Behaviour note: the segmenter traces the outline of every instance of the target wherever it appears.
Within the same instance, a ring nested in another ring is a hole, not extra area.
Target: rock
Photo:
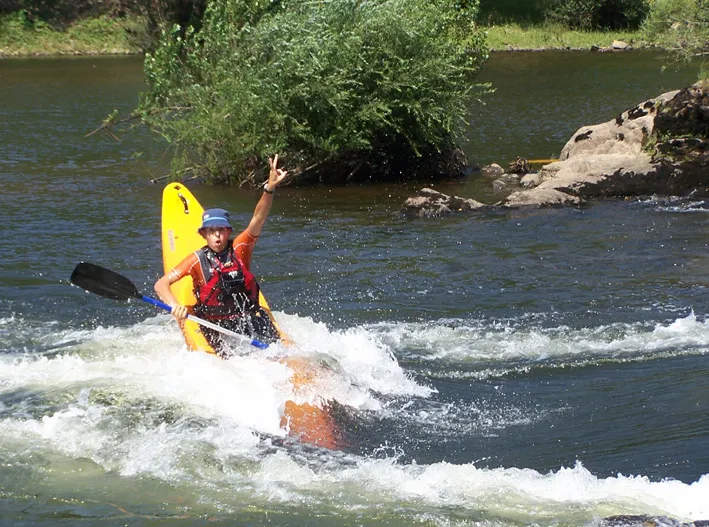
[[[664,94],[627,110],[613,120],[603,123],[580,128],[564,146],[559,157],[560,162],[579,155],[604,154],[625,154],[634,155],[639,154],[654,129],[654,119],[657,114],[657,107],[670,100],[679,91],[672,91]]]
[[[702,83],[697,83],[692,86],[676,92],[675,96],[664,104],[657,115],[655,122],[656,130],[659,135],[669,135],[676,136],[691,135],[709,138],[709,89]]]
[[[565,145],[557,162],[545,165],[540,172],[544,180],[537,188],[555,189],[584,198],[605,197],[622,197],[654,194],[669,195],[681,195],[692,191],[697,197],[709,195],[709,138],[677,138],[657,143],[654,154],[648,153],[649,146],[659,133],[660,137],[670,135],[709,135],[709,97],[699,85],[688,89],[669,92],[626,110],[613,121],[580,128]],[[708,107],[706,115],[702,109]]]
[[[503,180],[499,179],[493,181],[492,186],[494,192],[499,193],[506,191],[508,187],[508,183]]]
[[[632,49],[630,45],[623,41],[618,40],[614,40],[609,46],[603,46],[592,45],[591,50],[603,53],[606,52],[620,51],[624,51]]]
[[[532,173],[524,175],[520,180],[520,185],[525,188],[533,188],[539,185],[543,181],[542,174],[538,173]]]
[[[597,154],[580,156],[547,165],[539,172],[546,180],[536,188],[541,189],[553,189],[586,198],[653,194],[659,189],[657,176],[665,171],[660,165],[653,162],[647,153],[638,153],[637,155],[625,154]]]
[[[519,186],[520,176],[516,174],[509,174],[505,173],[492,182],[493,191],[498,192],[503,192],[507,190],[510,186]]]
[[[496,163],[492,163],[481,168],[481,173],[486,176],[495,176],[499,175],[504,174],[504,169],[500,165]]]
[[[699,520],[691,522],[680,522],[679,520],[665,516],[633,515],[618,515],[616,516],[608,517],[601,520],[601,527],[705,527],[708,522],[705,520]]]
[[[525,190],[512,193],[504,200],[499,204],[505,208],[516,208],[529,207],[533,208],[556,207],[572,205],[580,205],[584,203],[582,199],[577,196],[572,195],[553,189],[544,189],[537,188],[530,190]]]
[[[658,141],[655,147],[654,160],[672,168],[674,176],[670,182],[673,192],[685,192],[689,189],[695,189],[697,198],[709,196],[709,82],[701,81],[691,86],[679,91],[673,98],[661,107],[655,120],[655,128]]]
[[[520,177],[518,174],[514,174],[504,173],[497,178],[496,181],[501,181],[509,185],[519,185]]]
[[[677,196],[690,195],[694,198],[709,198],[709,82],[699,82],[689,88],[668,92],[630,108],[608,122],[579,128],[564,146],[557,161],[544,165],[538,174],[526,174],[520,181],[525,189],[514,192],[496,205],[505,208],[575,206],[583,205],[587,199],[610,197],[628,197],[652,195]],[[424,189],[407,201],[403,211],[420,216],[437,216],[457,211],[483,210],[490,207],[472,200],[448,196],[429,189]],[[499,192],[507,191],[509,186],[517,183],[517,174],[508,174],[496,163],[482,168],[483,175],[496,177],[492,187]],[[518,158],[515,164],[523,168],[526,160]]]
[[[430,217],[434,217],[446,215],[456,212],[468,212],[486,207],[486,205],[471,199],[468,199],[455,196],[449,196],[429,188],[423,188],[415,195],[407,199],[401,212],[409,216]]]
[[[672,138],[667,141],[658,143],[656,149],[661,154],[669,155],[674,158],[701,158],[705,153],[709,152],[709,141],[705,139],[694,137],[682,137],[678,138]]]

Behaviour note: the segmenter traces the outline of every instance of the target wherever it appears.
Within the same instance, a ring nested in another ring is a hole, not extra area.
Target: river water
[[[87,294],[67,282],[75,263],[89,260],[121,272],[147,293],[161,272],[159,222],[162,185],[148,182],[166,173],[170,156],[141,129],[116,142],[99,134],[84,138],[114,108],[124,115],[134,106],[142,86],[141,62],[134,58],[88,58],[71,60],[0,61],[0,232],[0,525],[429,525],[434,526],[596,525],[602,517],[619,514],[658,514],[685,520],[709,519],[709,323],[707,316],[709,210],[704,202],[669,198],[599,202],[582,209],[496,212],[431,220],[406,219],[398,213],[406,197],[421,184],[278,190],[271,217],[255,252],[254,267],[277,318],[297,346],[256,353],[246,348],[228,362],[187,350],[172,318],[141,302],[122,303]],[[655,54],[534,53],[494,55],[481,75],[499,90],[484,107],[473,106],[468,155],[476,163],[554,157],[578,126],[608,120],[635,103],[694,81],[695,69],[662,70]],[[293,352],[327,362],[334,369],[315,394],[333,400],[340,446],[332,451],[300,442],[279,428],[280,411],[289,395],[288,371],[273,356]],[[202,204],[230,209],[237,224],[246,225],[258,196],[256,192],[192,185]],[[472,177],[468,182],[435,185],[440,191],[492,201],[489,184]]]

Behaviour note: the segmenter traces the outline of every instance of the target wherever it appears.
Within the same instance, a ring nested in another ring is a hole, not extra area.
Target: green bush
[[[78,18],[86,16],[96,16],[106,11],[106,4],[110,0],[0,0],[0,13],[23,12],[29,23],[46,23],[58,30],[63,30]]]
[[[647,41],[670,51],[669,62],[674,63],[683,62],[688,63],[700,55],[705,56],[709,49],[709,0],[654,0],[650,13],[642,28],[643,36]],[[700,80],[709,80],[709,65],[705,58],[699,61],[698,76]]]
[[[513,22],[520,23],[539,23],[544,21],[546,13],[552,4],[553,0],[480,0],[480,18],[481,22],[488,25]]]
[[[571,28],[584,30],[607,29],[637,29],[643,23],[650,9],[649,0],[557,0],[549,10],[548,16],[552,21],[561,23]]]
[[[164,32],[155,52],[146,56],[145,67],[148,90],[142,97],[139,109],[145,122],[164,137],[175,150],[173,170],[177,174],[189,169],[218,182],[255,182],[254,169],[263,166],[268,155],[282,153],[289,168],[297,172],[316,167],[366,164],[383,152],[392,157],[429,154],[449,147],[473,99],[487,88],[472,81],[487,57],[483,36],[473,30],[472,21],[477,12],[477,3],[446,0],[349,0],[270,2],[255,0],[225,0],[208,4],[199,32],[189,29],[183,36],[179,26]]]
[[[709,0],[654,0],[649,15],[642,28],[646,39],[650,41],[666,47],[685,51],[690,54],[700,51],[709,50]]]
[[[140,17],[145,20],[145,29],[141,31],[156,39],[161,29],[176,24],[185,29],[189,26],[199,27],[208,0],[0,0],[0,16],[22,11],[29,24],[49,25],[56,30],[64,31],[79,20],[98,17],[104,15],[119,19]],[[151,48],[151,42],[140,42],[147,48]]]
[[[146,23],[145,33],[149,36],[150,40],[143,48],[151,51],[159,37],[161,30],[176,25],[181,28],[181,36],[183,36],[188,27],[199,28],[206,8],[207,0],[111,0],[123,4],[124,11],[135,13],[145,17]]]

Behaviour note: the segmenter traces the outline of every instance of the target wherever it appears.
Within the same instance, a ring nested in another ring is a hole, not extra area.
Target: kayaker
[[[278,334],[268,314],[259,305],[259,287],[250,269],[252,253],[271,208],[275,190],[286,178],[287,172],[277,167],[278,155],[269,159],[270,170],[268,179],[263,188],[263,193],[255,208],[253,216],[246,229],[231,241],[230,237],[233,230],[229,220],[229,213],[223,209],[209,209],[204,211],[199,234],[206,240],[206,245],[188,256],[155,283],[154,288],[161,300],[172,307],[172,315],[181,323],[190,312],[228,329],[262,341],[272,342],[278,339]],[[170,285],[187,276],[192,276],[197,304],[190,308],[180,305],[170,289]],[[220,333],[202,326],[201,330],[209,343],[221,357],[229,353]]]

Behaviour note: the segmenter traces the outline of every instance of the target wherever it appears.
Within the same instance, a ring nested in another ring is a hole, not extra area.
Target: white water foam
[[[641,204],[653,205],[657,211],[663,212],[680,213],[705,213],[709,212],[709,208],[706,200],[692,200],[685,197],[676,197],[652,196],[651,198],[637,201]]]
[[[427,395],[430,391],[409,379],[386,348],[362,331],[341,334],[330,333],[324,325],[296,317],[281,316],[283,328],[299,343],[294,350],[275,344],[265,352],[247,346],[228,361],[203,353],[189,353],[176,326],[168,315],[159,316],[128,328],[98,328],[89,332],[74,331],[61,337],[75,339],[81,342],[48,357],[42,354],[0,354],[0,388],[4,394],[33,393],[32,404],[15,400],[0,424],[4,436],[23,442],[25,437],[35,438],[28,443],[49,445],[72,457],[85,457],[124,474],[134,473],[151,456],[159,457],[184,441],[195,442],[205,433],[213,442],[215,434],[228,443],[241,442],[254,433],[282,437],[281,418],[287,400],[316,403],[332,399],[351,407],[371,410],[379,407],[377,393]],[[334,367],[304,393],[303,389],[296,392],[290,382],[291,370],[275,358],[287,353],[307,356]],[[151,420],[141,432],[135,431],[126,438],[114,422],[118,413],[130,414],[130,407],[145,407],[143,415],[133,419],[132,426],[147,414],[176,413],[186,421],[153,428]],[[109,453],[120,446],[132,453],[125,456]],[[50,411],[38,409],[36,405],[54,409]],[[191,427],[190,418],[201,424]]]
[[[558,518],[568,522],[574,518],[587,521],[617,514],[641,514],[666,515],[683,520],[696,520],[709,517],[709,474],[691,485],[672,480],[653,482],[642,476],[619,476],[608,478],[597,478],[580,464],[545,474],[529,469],[478,469],[472,464],[455,465],[443,462],[429,465],[400,464],[393,458],[381,460],[361,460],[353,467],[340,466],[333,470],[314,470],[306,468],[280,451],[264,459],[258,473],[254,474],[254,487],[268,489],[270,496],[283,500],[303,499],[304,494],[310,502],[326,500],[329,495],[347,496],[343,506],[350,510],[405,507],[422,510],[468,508],[508,521],[526,523],[532,521],[545,524]]]
[[[703,354],[709,352],[709,320],[698,320],[693,312],[668,324],[657,323],[653,325],[620,323],[589,328],[574,329],[566,326],[548,328],[523,326],[511,321],[491,321],[443,320],[432,323],[399,323],[391,325],[379,324],[372,327],[382,341],[396,350],[415,358],[431,361],[454,361],[468,363],[482,363],[533,362],[551,360],[563,364],[569,360],[588,360],[619,359],[666,354]]]
[[[401,463],[395,450],[380,459],[324,451],[308,458],[295,449],[267,449],[272,437],[283,437],[279,416],[285,399],[291,395],[286,366],[253,351],[226,361],[204,354],[188,352],[171,318],[160,316],[128,328],[102,328],[70,335],[83,342],[51,357],[20,355],[0,355],[0,387],[5,401],[0,422],[0,459],[35,459],[36,453],[57,454],[76,460],[89,459],[106,470],[125,476],[149,475],[172,484],[193,486],[224,510],[244,506],[233,497],[253,503],[310,504],[349,512],[406,509],[423,516],[439,510],[473,510],[502,521],[548,523],[578,519],[583,522],[614,514],[662,514],[685,520],[709,519],[709,474],[689,485],[678,481],[652,481],[639,474],[598,479],[580,464],[545,474],[522,468],[481,469],[470,463],[456,465],[443,462],[429,464]],[[338,380],[351,383],[351,388],[334,392],[346,402],[361,404],[365,409],[376,406],[372,393],[425,396],[430,391],[406,377],[381,339],[362,327],[336,333],[308,319],[279,315],[283,326],[303,348],[310,346],[334,365]],[[691,316],[648,332],[655,341],[706,339],[706,325]]]

